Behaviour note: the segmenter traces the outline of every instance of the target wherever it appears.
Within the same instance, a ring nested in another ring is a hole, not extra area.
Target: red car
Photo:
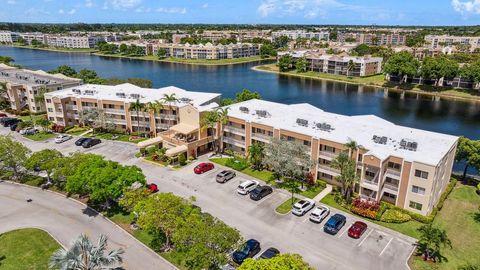
[[[207,162],[209,163],[201,163],[197,165],[194,169],[194,173],[199,174],[201,174],[213,169],[214,169],[214,167],[213,163]]]
[[[146,186],[148,190],[152,193],[154,193],[158,192],[158,186],[156,184],[152,183],[148,184]]]
[[[8,117],[7,114],[4,113],[0,113],[0,118]]]
[[[359,221],[356,221],[348,230],[348,235],[353,238],[357,239],[360,238],[367,229],[368,225],[363,222]]]

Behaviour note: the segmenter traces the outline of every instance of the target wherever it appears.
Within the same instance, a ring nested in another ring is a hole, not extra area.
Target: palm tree
[[[179,100],[176,96],[176,94],[174,93],[170,94],[164,94],[162,98],[159,100],[163,103],[167,103],[171,110],[172,107],[172,104],[178,102]]]
[[[419,248],[424,256],[425,260],[430,259],[436,259],[441,254],[439,254],[442,247],[452,247],[452,243],[448,237],[446,231],[439,228],[433,226],[431,222],[418,228],[420,235],[418,243]]]
[[[121,249],[113,250],[106,254],[105,254],[107,246],[107,238],[105,235],[101,235],[96,246],[92,244],[87,236],[82,234],[73,242],[71,247],[68,250],[60,249],[55,252],[50,259],[49,266],[50,269],[81,270],[87,270],[114,269],[112,266],[123,261],[120,255],[125,252]]]
[[[210,129],[210,130],[214,129],[219,121],[219,115],[217,111],[207,111],[203,116],[201,120],[201,129]],[[214,144],[213,145],[215,154],[217,152],[216,149],[216,142],[215,144],[216,138],[216,131],[214,131],[213,134],[213,140]]]
[[[260,170],[261,168],[264,156],[264,149],[263,145],[257,142],[249,146],[248,151],[248,158],[250,162],[256,170]]]
[[[347,76],[350,77],[350,73],[353,69],[354,71],[355,66],[355,62],[354,64],[353,60],[349,60],[348,64],[347,65]]]
[[[339,175],[336,179],[341,185],[341,189],[343,197],[348,200],[351,194],[351,189],[358,180],[356,173],[355,163],[351,160],[347,153],[341,152],[336,158],[331,161],[330,166],[340,171]]]
[[[143,109],[143,111],[149,113],[150,120],[151,119],[155,119],[155,114],[159,113],[162,108],[163,108],[163,104],[161,102],[157,101],[152,101],[154,102],[148,102]],[[156,130],[153,131],[156,133]]]
[[[134,111],[136,112],[137,122],[137,132],[141,131],[140,130],[140,125],[139,112],[143,110],[145,106],[145,104],[141,103],[138,98],[134,103],[131,103],[129,107],[129,111]]]
[[[354,157],[353,158],[354,151],[358,150],[359,146],[357,142],[353,140],[350,139],[348,143],[345,144],[345,146],[346,146],[348,150],[349,148],[350,157],[353,161]]]
[[[218,115],[218,121],[221,125],[220,144],[220,149],[222,153],[223,151],[223,134],[225,125],[228,123],[228,114],[229,108],[218,108],[214,111],[216,111]]]

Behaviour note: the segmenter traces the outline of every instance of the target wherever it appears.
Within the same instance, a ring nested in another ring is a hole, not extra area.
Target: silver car
[[[62,143],[71,139],[72,139],[72,136],[71,135],[61,134],[57,136],[54,141],[56,142],[54,143]]]
[[[234,171],[230,170],[222,170],[216,177],[216,181],[219,183],[225,183],[230,180],[234,178],[236,175],[236,173]]]

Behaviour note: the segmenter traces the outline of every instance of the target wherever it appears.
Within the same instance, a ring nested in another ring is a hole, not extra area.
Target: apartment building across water
[[[91,109],[99,110],[105,114],[106,121],[114,125],[117,130],[149,133],[155,137],[155,143],[162,143],[167,149],[167,155],[174,156],[184,152],[187,156],[208,152],[212,147],[212,137],[209,130],[201,129],[200,120],[203,114],[207,111],[218,106],[221,94],[188,91],[172,86],[155,89],[143,88],[127,83],[117,86],[99,85],[88,84],[45,94],[45,99],[48,119],[61,126],[70,126],[80,124],[80,112]],[[143,104],[162,100],[167,95],[174,95],[178,101],[163,102],[163,108],[157,112],[142,110],[138,112],[130,109],[131,104],[138,101]]]
[[[446,47],[450,47],[458,44],[461,45],[466,45],[470,46],[470,51],[474,51],[476,49],[480,48],[480,37],[453,36],[447,35],[426,35],[424,39],[428,46],[433,49]]]
[[[166,49],[166,57],[170,57],[192,59],[207,59],[211,60],[220,59],[228,59],[246,57],[259,55],[261,45],[259,44],[242,43],[223,45],[214,45],[210,43],[196,45],[188,44],[180,44],[169,43],[165,44],[157,44],[153,45],[153,54],[156,55],[159,49]]]
[[[251,100],[229,106],[229,121],[224,128],[223,141],[224,147],[244,154],[252,143],[269,143],[273,137],[301,143],[309,150],[312,158],[318,162],[312,173],[318,178],[337,185],[335,178],[340,172],[329,165],[343,150],[356,160],[357,174],[360,178],[359,193],[361,197],[387,201],[400,207],[425,215],[430,214],[449,182],[457,144],[458,137],[399,126],[373,115],[346,116],[326,112],[308,104],[299,104],[289,105],[259,100]],[[356,141],[361,147],[352,153],[344,145],[352,140]]]

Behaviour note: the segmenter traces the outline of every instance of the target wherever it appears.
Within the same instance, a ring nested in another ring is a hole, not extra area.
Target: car
[[[146,186],[150,193],[154,193],[158,192],[158,186],[156,184],[152,183],[148,184]]]
[[[310,221],[318,223],[320,223],[330,214],[330,210],[328,207],[321,205],[317,207],[311,212],[309,217]]]
[[[0,113],[0,118],[4,118],[9,116],[8,115],[4,113]]]
[[[309,199],[303,199],[299,201],[292,206],[292,212],[293,214],[298,216],[302,216],[315,207],[315,203],[313,200]]]
[[[261,200],[263,198],[268,195],[272,193],[273,191],[272,187],[265,185],[264,186],[258,185],[257,187],[250,192],[250,198],[255,201]]]
[[[38,132],[38,129],[31,127],[27,127],[29,128],[22,129],[18,132],[22,135],[32,135]]]
[[[346,221],[346,217],[340,214],[336,214],[332,216],[331,216],[324,226],[324,230],[325,232],[333,235],[337,234],[344,225],[345,225]]]
[[[360,221],[356,221],[355,223],[351,225],[351,226],[348,230],[348,235],[353,238],[357,239],[360,238],[367,229],[368,227],[366,223]]]
[[[75,141],[75,145],[77,146],[81,146],[88,138],[82,137]]]
[[[20,122],[22,122],[22,120],[21,119],[13,118],[8,118],[7,120],[3,121],[3,126],[6,127],[10,127],[12,125],[16,124]],[[1,118],[4,119],[6,118]]]
[[[213,163],[207,162],[205,163],[201,163],[197,165],[194,169],[194,173],[197,174],[201,174],[211,170],[215,168],[214,167]]]
[[[11,125],[10,126],[10,130],[12,131],[16,131],[18,126],[18,125],[19,124],[15,123]]]
[[[274,257],[280,254],[280,251],[278,249],[271,247],[270,247],[261,254],[258,258],[259,259],[269,259]]]
[[[64,134],[60,134],[54,139],[55,143],[62,143],[71,139],[72,139],[72,136],[70,135]]]
[[[216,178],[216,182],[221,183],[226,183],[228,181],[232,179],[236,176],[236,173],[234,171],[230,170],[224,170],[217,174]]]
[[[3,117],[1,118],[0,119],[0,123],[2,124],[7,121],[15,118],[7,117]]]
[[[82,145],[83,148],[89,148],[98,144],[101,143],[101,140],[96,138],[89,138],[83,142]]]
[[[259,182],[254,180],[247,180],[243,182],[237,187],[237,192],[242,195],[246,195],[255,189],[259,184]]]
[[[253,239],[250,239],[244,243],[241,248],[240,248],[233,253],[232,256],[233,261],[238,264],[241,265],[245,259],[250,258],[251,258],[257,254],[260,250],[260,244],[257,240]]]

